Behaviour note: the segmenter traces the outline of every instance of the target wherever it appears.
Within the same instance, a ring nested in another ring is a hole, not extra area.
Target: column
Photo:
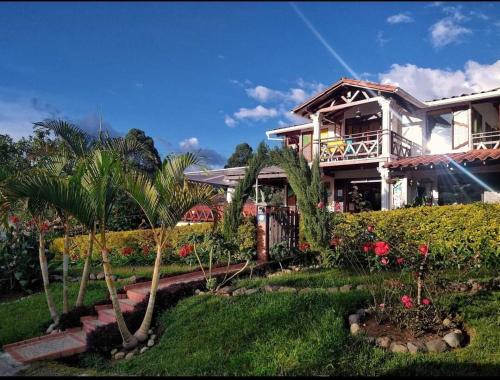
[[[390,187],[391,185],[387,182],[390,178],[390,173],[388,168],[383,167],[384,163],[382,161],[377,169],[380,174],[381,180],[381,210],[391,210],[391,194]]]
[[[381,105],[382,113],[382,157],[386,157],[389,158],[391,153],[391,115],[390,106],[391,102],[386,100],[382,100],[378,102]]]
[[[319,156],[320,150],[320,139],[321,123],[322,125],[321,119],[321,115],[318,113],[311,115],[312,122],[313,126],[313,159]]]

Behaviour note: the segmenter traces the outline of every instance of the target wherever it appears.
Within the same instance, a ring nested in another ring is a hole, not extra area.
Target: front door
[[[341,208],[341,210],[337,210],[335,211],[350,212],[360,212],[361,205],[359,201],[364,201],[365,203],[364,208],[370,210],[381,210],[381,184],[380,180],[375,179],[366,179],[368,182],[361,182],[362,180],[358,179],[354,180],[350,179],[335,179],[335,193],[334,197],[336,208]],[[358,187],[356,192],[360,195],[357,202],[354,196],[354,186]],[[370,182],[372,181],[378,181],[376,182]]]

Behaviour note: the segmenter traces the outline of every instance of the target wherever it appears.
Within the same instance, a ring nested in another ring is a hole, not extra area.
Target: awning
[[[404,158],[389,162],[384,165],[384,167],[392,169],[399,168],[412,168],[420,166],[428,166],[433,165],[435,166],[441,164],[445,165],[452,161],[454,161],[459,164],[465,162],[493,160],[500,159],[500,149],[480,149],[461,153],[439,154]]]

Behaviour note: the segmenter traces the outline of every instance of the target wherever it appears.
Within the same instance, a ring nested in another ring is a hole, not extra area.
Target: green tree
[[[147,151],[145,155],[143,150],[140,152],[136,151],[131,152],[125,157],[130,160],[131,160],[133,167],[150,175],[152,175],[161,168],[162,162],[159,154],[154,144],[154,140],[150,137],[145,135],[145,132],[139,129],[133,128],[128,131],[124,139],[136,142],[138,142],[144,146]]]
[[[249,162],[253,155],[253,149],[249,144],[245,143],[241,143],[236,146],[233,153],[228,159],[227,163],[223,168],[241,167],[246,166]]]
[[[297,204],[300,212],[306,238],[313,249],[325,254],[329,247],[330,219],[329,214],[326,208],[326,190],[321,180],[321,175],[318,157],[314,158],[311,167],[303,155],[299,154],[290,148],[285,147],[280,149],[277,148],[271,152],[271,157],[274,163],[279,166],[286,172],[289,183],[295,194],[297,199]]]
[[[124,186],[127,192],[137,203],[142,209],[151,227],[157,251],[147,309],[140,327],[134,335],[141,342],[147,340],[153,314],[156,294],[159,282],[162,253],[167,242],[167,230],[175,227],[185,213],[194,206],[198,204],[206,204],[212,207],[212,199],[217,193],[211,185],[199,183],[189,183],[183,172],[190,166],[198,164],[199,160],[196,155],[188,153],[177,156],[170,156],[165,159],[160,170],[157,171],[153,179],[143,173],[130,173],[125,177]],[[155,229],[156,225],[160,227]]]
[[[267,154],[268,150],[266,145],[263,141],[259,146],[256,153],[253,154],[245,170],[245,174],[242,180],[238,182],[232,197],[232,201],[226,207],[224,211],[223,228],[223,234],[228,239],[234,237],[237,232],[238,227],[242,222],[242,213],[243,205],[249,197],[257,177],[262,169],[264,168],[269,161]]]

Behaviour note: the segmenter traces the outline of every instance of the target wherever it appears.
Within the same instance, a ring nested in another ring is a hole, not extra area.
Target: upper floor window
[[[429,113],[427,118],[426,145],[426,154],[436,154],[449,152],[456,149],[460,149],[469,145],[469,112],[467,107],[461,107],[459,108],[449,109],[434,111]]]

